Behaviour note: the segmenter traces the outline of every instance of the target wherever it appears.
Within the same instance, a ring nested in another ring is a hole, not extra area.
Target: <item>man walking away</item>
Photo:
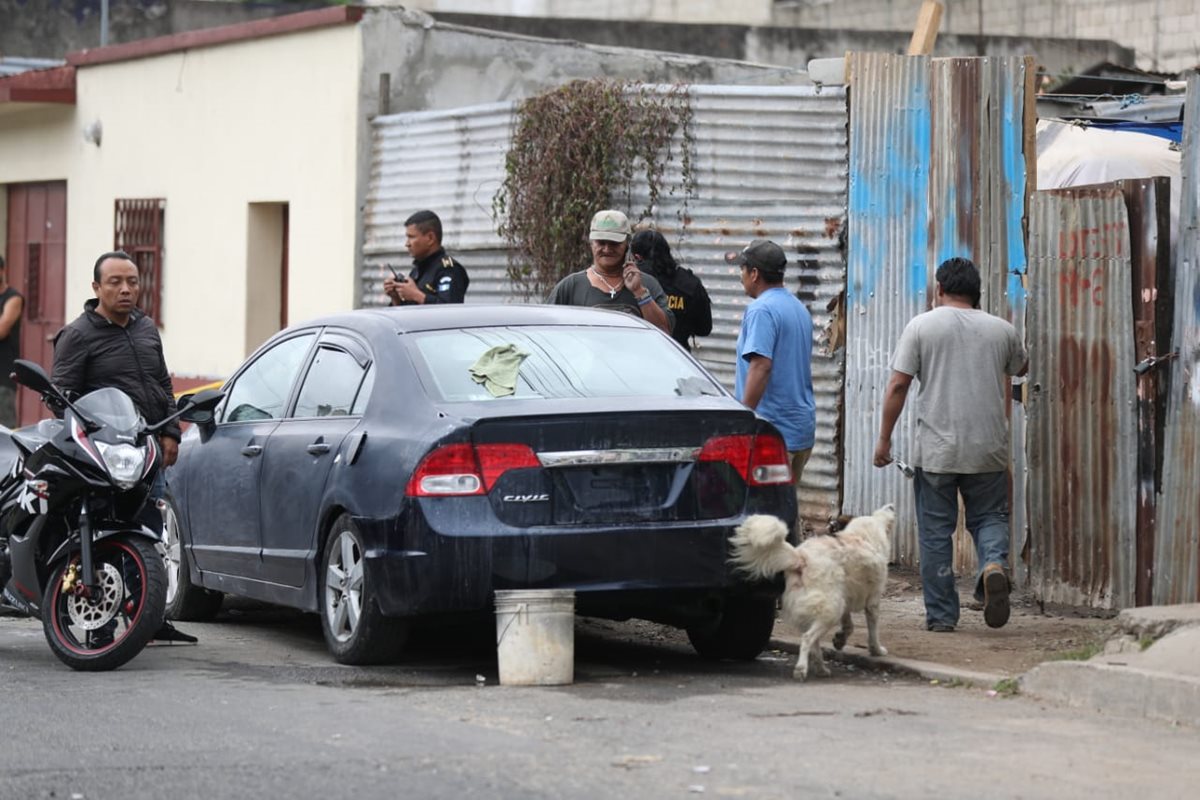
[[[50,380],[61,389],[78,396],[106,387],[118,388],[127,394],[148,424],[156,424],[176,411],[171,378],[165,363],[162,344],[156,324],[137,307],[140,292],[139,269],[128,253],[116,251],[102,254],[94,263],[92,287],[96,297],[85,302],[83,313],[59,332],[54,339],[54,363]],[[164,428],[159,436],[164,468],[174,464],[178,456],[180,428],[176,421]],[[196,638],[178,631],[167,622],[155,636],[156,640],[195,643]],[[161,500],[166,488],[164,472],[160,470],[151,493],[151,501]]]
[[[811,367],[813,328],[810,313],[799,300],[784,288],[785,253],[776,243],[758,238],[740,252],[725,254],[726,262],[740,266],[743,290],[753,300],[747,307],[738,336],[735,383],[735,397],[776,426],[783,435],[792,465],[794,483],[798,488],[803,470],[811,454],[815,438],[815,406]]]
[[[461,264],[447,254],[442,245],[442,226],[440,218],[432,211],[424,210],[412,214],[406,221],[406,247],[413,259],[413,268],[407,277],[395,275],[384,280],[384,291],[392,305],[409,305],[463,303],[469,284],[469,277]]]
[[[891,364],[893,370],[883,397],[881,428],[874,455],[874,465],[881,468],[892,462],[892,435],[914,377],[919,381],[916,448],[912,455],[922,583],[928,631],[952,632],[959,621],[959,599],[954,580],[952,535],[957,525],[959,492],[965,509],[966,526],[974,538],[980,570],[975,583],[975,598],[983,603],[985,623],[996,629],[1006,624],[1010,614],[1008,565],[1009,549],[1009,440],[1007,406],[1011,376],[1024,374],[1028,355],[1012,324],[978,309],[982,284],[977,267],[967,258],[950,258],[938,267],[935,307],[910,321],[899,339]]]
[[[20,334],[24,297],[8,284],[6,262],[0,255],[0,425],[13,429],[17,424],[16,401],[16,385],[10,376],[16,359],[20,357]]]

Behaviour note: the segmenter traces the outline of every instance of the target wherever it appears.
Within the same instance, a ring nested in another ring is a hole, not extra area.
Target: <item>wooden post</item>
[[[944,5],[936,0],[924,0],[917,21],[908,50],[906,55],[931,55],[937,36]]]

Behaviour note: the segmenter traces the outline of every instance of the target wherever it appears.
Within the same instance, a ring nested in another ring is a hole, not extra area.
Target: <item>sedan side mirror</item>
[[[216,389],[206,389],[194,394],[185,394],[179,400],[180,413],[179,419],[200,425],[211,425],[215,419],[214,410],[224,397],[224,392]]]

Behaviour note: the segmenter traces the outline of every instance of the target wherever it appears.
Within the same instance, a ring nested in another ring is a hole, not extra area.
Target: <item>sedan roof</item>
[[[303,327],[330,325],[359,329],[378,326],[391,328],[398,333],[508,325],[575,325],[631,328],[652,327],[642,320],[624,312],[580,307],[538,304],[518,305],[497,305],[455,304],[449,305],[371,308],[351,311],[324,317],[304,323]]]

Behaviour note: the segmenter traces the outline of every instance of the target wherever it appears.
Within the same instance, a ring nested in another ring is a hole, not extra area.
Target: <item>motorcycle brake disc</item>
[[[73,625],[88,631],[96,630],[112,620],[120,608],[125,592],[124,583],[117,568],[113,564],[104,563],[97,566],[95,575],[100,589],[89,598],[80,595],[72,594],[67,599],[67,610]]]

